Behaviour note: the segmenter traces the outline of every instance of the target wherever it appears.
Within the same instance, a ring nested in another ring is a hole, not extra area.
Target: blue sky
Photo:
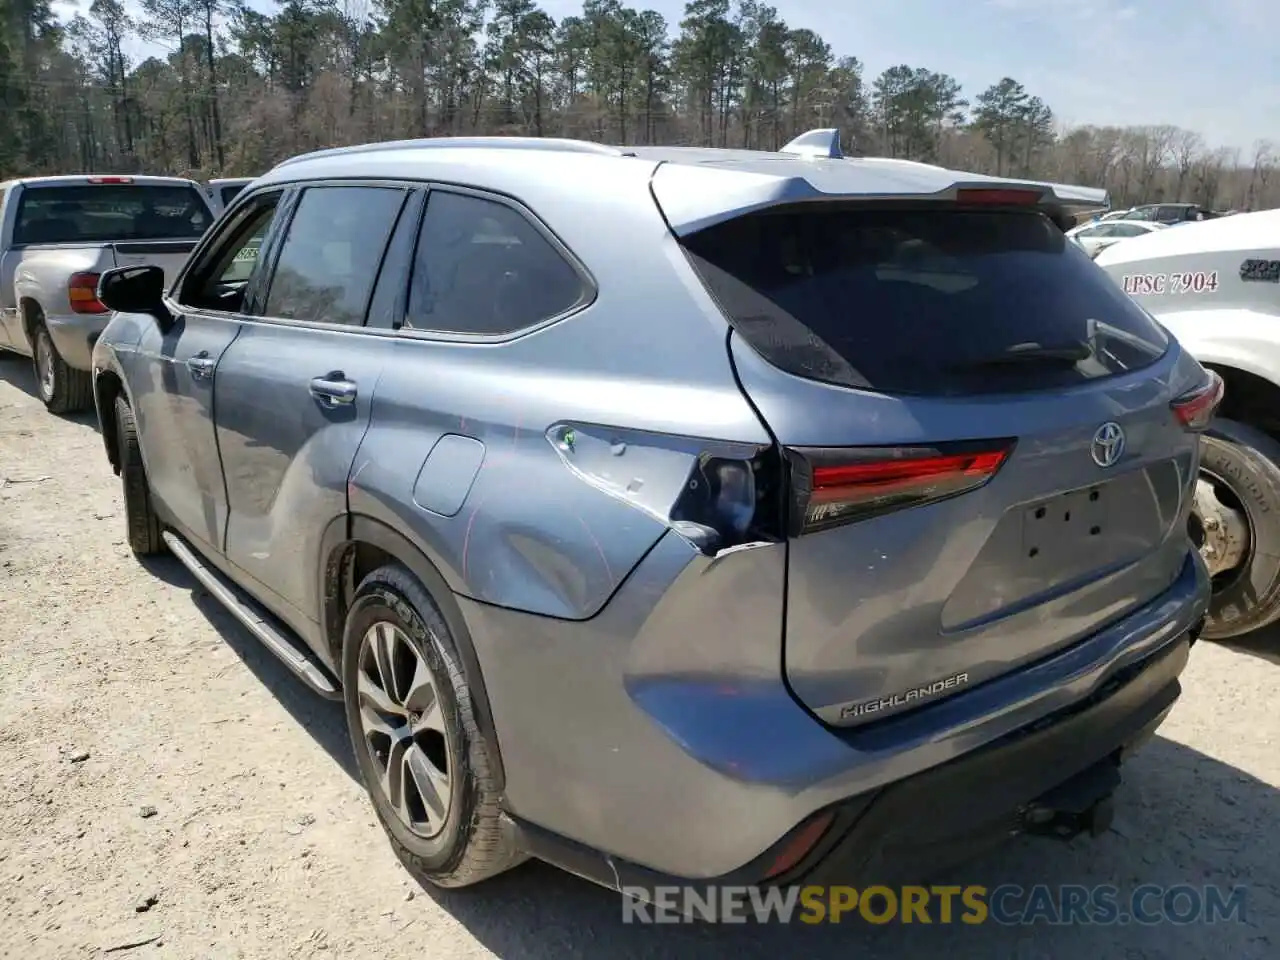
[[[1016,78],[1053,108],[1060,120],[1070,124],[1173,124],[1201,132],[1212,146],[1237,146],[1249,154],[1256,139],[1268,139],[1280,146],[1280,53],[1275,46],[1278,0],[774,0],[780,16],[793,26],[813,28],[828,40],[837,56],[853,54],[865,63],[869,77],[898,62],[945,72],[957,78],[970,96],[1006,75]],[[634,6],[656,8],[675,28],[682,16],[684,0],[631,0]],[[581,11],[580,0],[541,0],[541,6],[557,19]],[[55,7],[64,17],[75,11],[76,0],[56,0]],[[275,8],[270,0],[250,0],[251,5],[266,12]]]

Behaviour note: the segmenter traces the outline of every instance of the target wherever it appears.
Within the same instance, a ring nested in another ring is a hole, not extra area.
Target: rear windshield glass
[[[683,241],[693,264],[737,331],[772,364],[802,377],[887,393],[922,395],[960,395],[1048,389],[1147,367],[1165,352],[1169,341],[1159,326],[1047,218],[1037,213],[928,208],[868,209],[843,207],[752,214],[703,230]]]
[[[15,242],[21,244],[46,243],[88,243],[124,240],[198,239],[212,222],[212,216],[197,188],[171,185],[110,184],[106,185],[88,184],[81,186],[31,187],[22,191],[15,229]]]

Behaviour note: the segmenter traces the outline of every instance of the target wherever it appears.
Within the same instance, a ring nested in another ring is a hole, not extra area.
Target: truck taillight
[[[100,314],[109,312],[106,306],[97,298],[97,288],[100,275],[96,273],[83,272],[74,274],[70,277],[68,285],[68,296],[71,309],[75,314]]]
[[[1171,405],[1173,412],[1181,424],[1188,430],[1194,432],[1203,432],[1208,426],[1225,396],[1225,383],[1215,371],[1208,371],[1209,382],[1175,399]]]
[[[793,535],[810,533],[898,510],[934,502],[977,489],[994,477],[1012,452],[1014,441],[1007,439],[925,447],[859,448],[808,448],[787,450],[791,467],[792,515],[789,532]]]
[[[132,177],[124,176],[99,176],[86,178],[89,184],[100,185],[123,184],[130,184],[134,181]]]

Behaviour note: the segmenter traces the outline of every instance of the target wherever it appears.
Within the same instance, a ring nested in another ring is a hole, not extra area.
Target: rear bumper
[[[536,856],[603,885],[656,900],[656,888],[687,885],[898,884],[925,881],[933,872],[955,865],[1032,827],[1027,813],[1037,808],[1063,810],[1063,798],[1069,791],[1074,811],[1109,798],[1121,762],[1154,735],[1181,693],[1179,678],[1196,635],[1189,632],[1116,676],[1086,702],[957,759],[865,796],[851,798],[821,812],[793,829],[772,848],[740,868],[718,877],[693,879],[669,875],[605,855],[517,820],[526,849]],[[810,823],[829,823],[800,859],[780,873],[776,863]]]
[[[537,617],[458,598],[490,699],[496,744],[505,774],[506,810],[523,828],[532,853],[614,886],[612,863],[694,880],[736,875],[776,853],[776,846],[821,810],[860,811],[897,786],[1063,718],[1185,641],[1205,615],[1209,590],[1203,562],[1189,549],[1182,572],[1164,593],[1103,630],[1035,664],[908,714],[853,729],[827,728],[795,701],[778,677],[778,631],[785,553],[775,544],[712,559],[700,558],[679,537],[662,539],[597,616],[578,623]],[[1104,760],[1114,748],[1104,736],[1082,743],[1086,764]],[[1053,784],[1028,781],[1006,787],[1022,804]],[[1065,779],[1075,761],[1069,754],[1044,766]],[[1128,736],[1117,722],[1114,743]]]
[[[1030,808],[1062,809],[1055,795],[1065,784],[1084,789],[1086,804],[1107,799],[1116,781],[1105,776],[1154,735],[1181,693],[1179,678],[1194,639],[1188,634],[1115,679],[1084,706],[1045,721],[1030,731],[1019,731],[972,754],[883,789],[866,805],[842,817],[849,826],[842,832],[838,822],[814,851],[783,879],[788,882],[841,883],[904,883],[927,878],[931,872],[951,866],[1032,827],[1026,816]]]
[[[92,365],[92,353],[94,344],[112,318],[110,313],[90,315],[51,315],[45,317],[45,325],[60,356],[71,368],[88,372]]]

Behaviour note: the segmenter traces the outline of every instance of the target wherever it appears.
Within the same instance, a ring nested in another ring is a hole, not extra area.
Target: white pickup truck
[[[1203,637],[1221,640],[1254,632],[1280,619],[1280,209],[1183,224],[1121,242],[1102,251],[1095,260],[1121,287],[1176,337],[1180,344],[1223,379],[1226,391],[1214,423],[1202,440],[1200,474],[1191,527],[1212,578],[1213,595]]]
[[[166,177],[85,175],[29,178],[0,183],[0,349],[33,358],[40,397],[52,413],[69,413],[91,408],[90,358],[93,344],[109,319],[109,310],[97,300],[98,277],[105,269],[150,263],[162,267],[167,280],[173,277],[216,216],[202,187],[192,180]]]

